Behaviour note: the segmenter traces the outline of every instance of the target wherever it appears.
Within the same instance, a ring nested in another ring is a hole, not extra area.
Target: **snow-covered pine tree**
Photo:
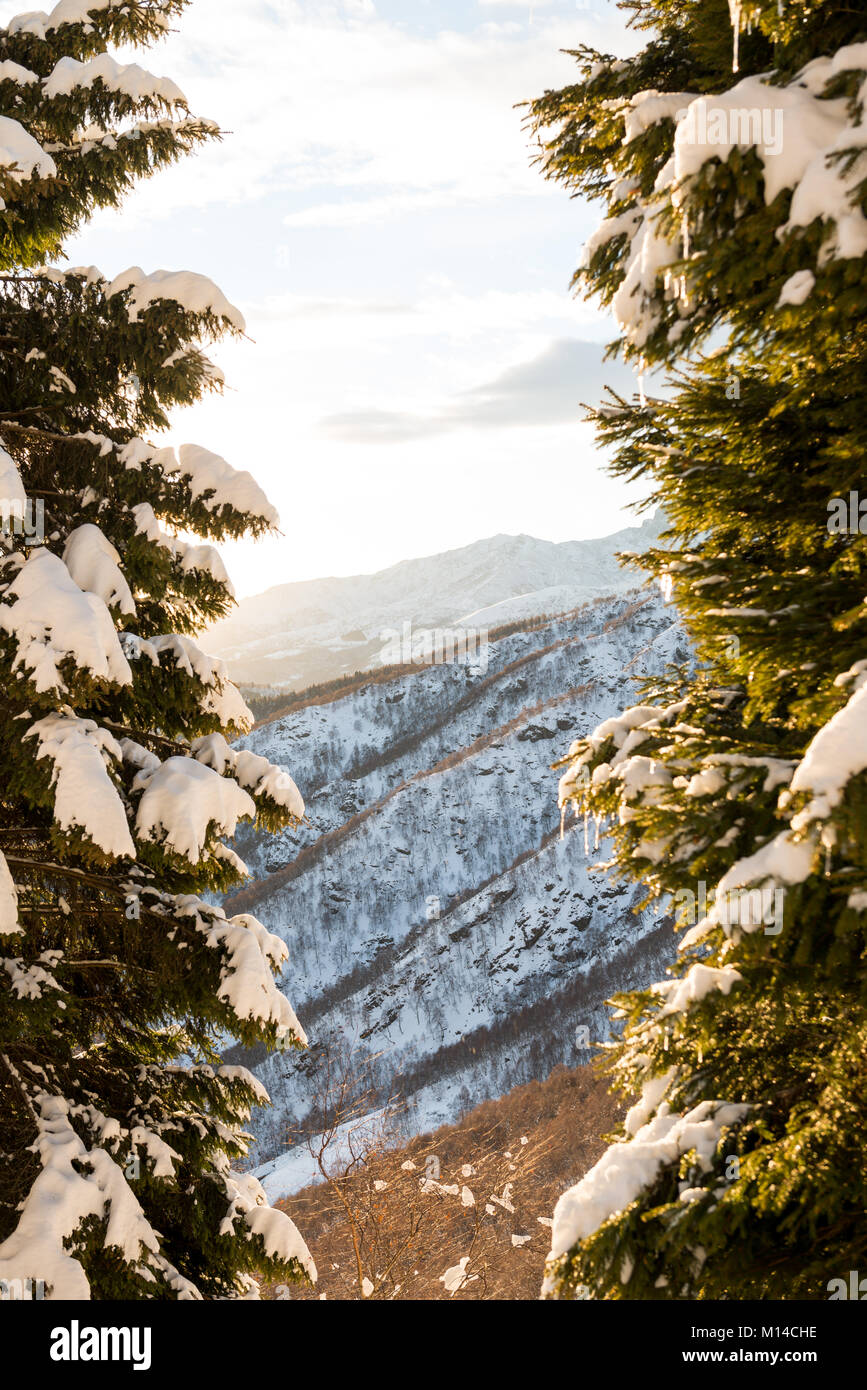
[[[671,395],[630,404],[618,398],[593,413],[617,475],[638,480],[671,521],[667,542],[648,557],[652,572],[669,588],[695,642],[696,672],[673,671],[640,694],[641,703],[572,745],[560,785],[561,806],[606,821],[615,871],[642,884],[686,929],[672,979],[616,1000],[625,1032],[611,1059],[614,1080],[634,1101],[620,1136],[590,1173],[558,1202],[545,1289],[549,1298],[845,1298],[850,1269],[866,1274],[867,986],[867,553],[857,491],[867,486],[867,216],[867,8],[817,0],[810,4],[713,0],[630,0],[631,22],[650,31],[646,46],[626,62],[582,48],[578,84],[535,101],[530,111],[547,175],[604,203],[607,218],[588,243],[575,283],[613,306],[625,355],[673,374]]]
[[[219,388],[222,379],[204,352],[210,340],[244,331],[243,319],[211,282],[196,274],[131,271],[107,281],[98,271],[43,268],[96,205],[116,205],[131,184],[219,132],[191,116],[177,86],[109,56],[107,43],[146,44],[159,37],[186,0],[62,0],[50,15],[25,14],[0,30],[0,176],[2,243],[0,294],[0,482],[4,529],[0,559],[0,1212],[0,1279],[19,1293],[41,1280],[47,1298],[237,1298],[255,1294],[254,1271],[287,1282],[315,1274],[305,1245],[287,1216],[270,1209],[257,1181],[234,1170],[247,1151],[244,1122],[266,1095],[248,1071],[220,1064],[219,1046],[229,1036],[251,1045],[304,1045],[303,1033],[276,982],[286,949],[250,916],[230,918],[199,895],[222,892],[243,878],[243,865],[223,842],[245,818],[275,829],[304,817],[303,803],[290,777],[254,754],[233,752],[225,738],[249,727],[252,718],[222,665],[203,654],[192,635],[231,606],[230,584],[211,540],[273,529],[278,518],[252,478],[201,447],[165,448],[150,441],[167,425],[166,410]]]

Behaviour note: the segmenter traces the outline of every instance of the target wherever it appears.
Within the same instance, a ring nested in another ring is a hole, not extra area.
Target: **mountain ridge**
[[[293,691],[383,665],[388,634],[400,633],[407,623],[417,630],[446,627],[491,628],[512,620],[563,612],[593,598],[628,591],[637,581],[614,559],[617,551],[645,548],[658,537],[664,520],[657,516],[603,538],[557,542],[503,533],[435,555],[404,560],[373,574],[294,581],[242,600],[230,616],[209,628],[206,639],[209,652],[227,662],[232,679],[248,684],[261,684]]]

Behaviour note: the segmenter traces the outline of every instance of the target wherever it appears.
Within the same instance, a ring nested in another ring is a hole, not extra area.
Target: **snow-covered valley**
[[[373,1086],[372,1105],[399,1091],[408,1105],[403,1124],[410,1134],[454,1118],[468,1107],[526,1080],[547,1076],[556,1063],[587,1061],[589,1044],[608,1033],[607,999],[614,991],[655,978],[673,954],[670,923],[632,909],[641,892],[593,872],[593,827],[585,850],[585,827],[568,823],[561,840],[553,763],[578,736],[634,700],[635,682],[688,655],[674,609],[636,589],[513,633],[490,645],[486,672],[456,662],[363,682],[331,701],[307,704],[254,730],[241,744],[290,770],[306,799],[308,820],[302,830],[275,836],[240,834],[235,844],[255,879],[232,903],[232,912],[249,911],[289,944],[290,961],[282,982],[310,1038],[310,1052],[265,1056],[233,1048],[227,1059],[253,1066],[275,1103],[254,1116],[258,1162],[269,1165],[323,1119],[325,1076],[347,1068]]]

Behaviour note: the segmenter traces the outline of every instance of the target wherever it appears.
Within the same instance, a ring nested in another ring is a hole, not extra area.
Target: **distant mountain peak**
[[[616,553],[649,544],[662,528],[662,517],[657,515],[606,537],[556,542],[527,535],[499,533],[442,553],[406,559],[373,574],[291,582],[242,601],[231,616],[211,629],[206,640],[208,650],[226,661],[236,682],[298,690],[380,665],[385,633],[409,622],[416,630],[462,625],[491,626],[538,615],[570,611],[582,602],[635,587],[636,575],[617,564]]]

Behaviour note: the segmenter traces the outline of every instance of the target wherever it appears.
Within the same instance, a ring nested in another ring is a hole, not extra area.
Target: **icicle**
[[[732,69],[733,73],[739,72],[739,39],[742,11],[742,0],[729,0],[729,7],[731,22],[733,26],[734,33],[733,40],[733,58]]]
[[[588,813],[585,809],[584,816],[584,848],[585,856],[589,856],[588,825]]]
[[[594,845],[594,852],[597,852],[599,848],[600,824],[599,816],[594,817],[595,828]]]
[[[565,839],[565,834],[566,802],[561,808],[560,821],[560,838],[561,842]]]
[[[687,212],[683,211],[681,219],[682,254],[682,259],[686,261],[690,256],[690,230]],[[688,298],[686,272],[683,272],[679,278],[679,297],[684,304],[688,305]]]

